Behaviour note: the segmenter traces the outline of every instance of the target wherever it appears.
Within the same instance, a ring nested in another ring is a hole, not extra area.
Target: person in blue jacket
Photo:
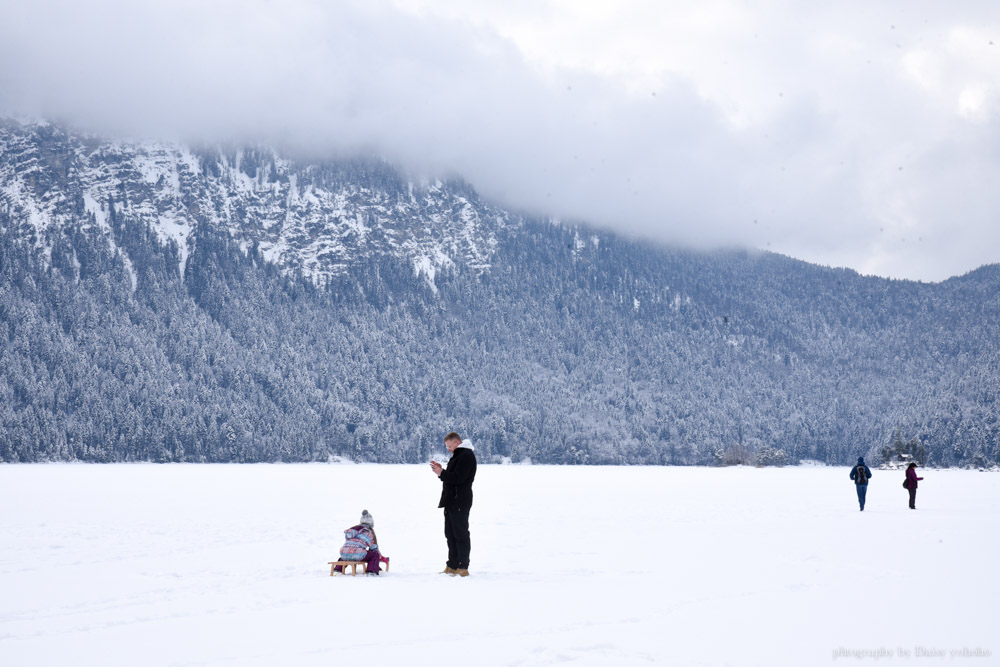
[[[865,463],[863,457],[859,457],[857,463],[851,468],[850,477],[855,483],[860,508],[860,512],[864,510],[866,494],[868,486],[868,482],[872,474],[869,468]]]

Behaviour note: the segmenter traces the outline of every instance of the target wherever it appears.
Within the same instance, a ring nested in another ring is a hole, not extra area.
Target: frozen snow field
[[[0,666],[303,665],[768,665],[1000,663],[999,613],[1000,479],[995,473],[923,470],[916,511],[907,510],[901,472],[874,471],[865,513],[858,510],[848,468],[733,468],[480,466],[471,516],[473,547],[469,579],[440,576],[446,553],[441,512],[436,506],[440,485],[427,466],[325,465],[0,465]],[[327,562],[338,553],[344,529],[356,523],[363,508],[369,510],[392,572],[380,577],[330,577]]]

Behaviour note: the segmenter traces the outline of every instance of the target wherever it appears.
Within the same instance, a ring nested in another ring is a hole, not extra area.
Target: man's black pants
[[[470,508],[456,507],[444,508],[445,526],[445,534],[448,545],[448,557],[447,566],[455,569],[468,569],[471,549],[471,540],[469,528],[469,514]]]

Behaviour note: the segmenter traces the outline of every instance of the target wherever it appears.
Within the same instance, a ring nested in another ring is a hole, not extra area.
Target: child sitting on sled
[[[359,524],[344,531],[346,540],[340,551],[340,560],[345,561],[366,562],[366,574],[373,574],[378,575],[380,570],[380,562],[388,563],[389,559],[381,555],[374,530],[374,520],[366,508],[362,514]],[[338,572],[342,571],[341,566],[337,566],[333,569]]]

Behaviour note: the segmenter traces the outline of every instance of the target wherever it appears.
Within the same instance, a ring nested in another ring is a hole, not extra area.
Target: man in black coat
[[[477,463],[473,447],[468,443],[464,443],[458,433],[450,432],[444,439],[446,447],[452,456],[446,467],[435,461],[431,461],[432,470],[442,482],[442,492],[439,507],[444,509],[445,531],[449,551],[447,564],[443,573],[452,576],[468,576],[471,541],[469,527],[469,514],[473,501],[472,486],[476,475]]]

